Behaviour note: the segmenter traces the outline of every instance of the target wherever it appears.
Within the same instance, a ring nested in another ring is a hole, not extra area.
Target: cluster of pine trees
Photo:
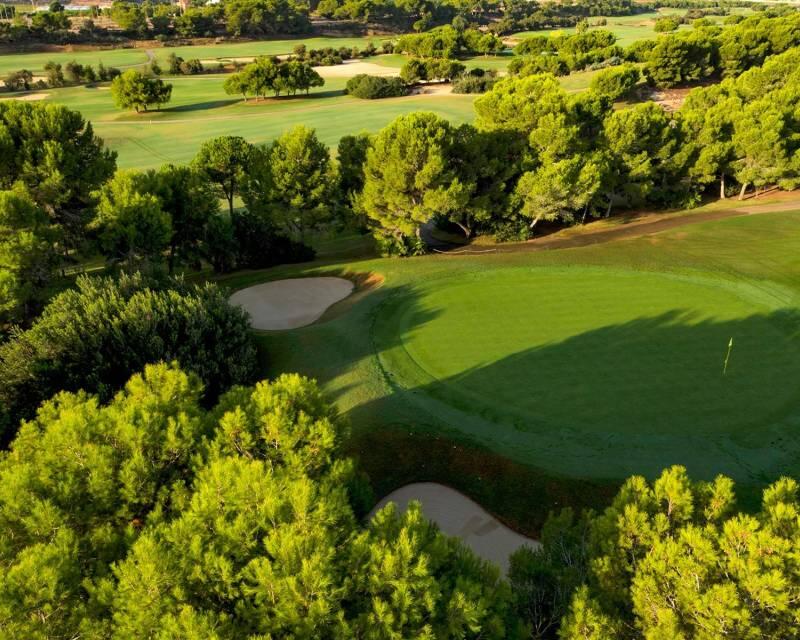
[[[616,206],[692,206],[715,183],[721,196],[775,185],[789,189],[800,184],[797,139],[800,126],[796,116],[800,84],[797,68],[800,50],[792,49],[742,74],[712,86],[694,89],[680,109],[670,114],[652,101],[614,110],[611,99],[635,83],[635,72],[628,68],[607,70],[589,92],[572,95],[563,90],[552,75],[541,74],[503,79],[476,101],[476,125],[454,126],[432,114],[411,114],[397,119],[371,139],[364,161],[364,184],[356,205],[371,219],[386,250],[403,254],[419,250],[419,227],[432,219],[446,220],[460,227],[467,237],[482,232],[496,232],[502,237],[523,237],[541,220],[568,222],[606,215]]]
[[[261,98],[272,92],[276,97],[283,93],[294,95],[299,91],[309,92],[310,88],[323,86],[325,80],[315,71],[310,63],[297,60],[281,61],[276,58],[262,57],[232,75],[225,80],[224,89],[228,95],[242,95],[246,102],[249,95]]]

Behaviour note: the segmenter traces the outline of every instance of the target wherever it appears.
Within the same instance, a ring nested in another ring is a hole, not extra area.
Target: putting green
[[[790,332],[794,330],[793,314],[783,309],[781,298],[755,284],[699,274],[685,275],[597,268],[552,268],[504,269],[441,279],[405,290],[385,304],[376,324],[375,337],[383,368],[399,390],[412,390],[421,407],[437,413],[451,412],[449,423],[502,453],[558,472],[606,478],[632,470],[628,464],[635,459],[636,473],[656,469],[675,460],[699,465],[723,451],[730,460],[747,459],[747,475],[759,473],[758,455],[746,452],[782,435],[799,402],[800,345]],[[726,371],[724,365],[730,339],[734,339]]]

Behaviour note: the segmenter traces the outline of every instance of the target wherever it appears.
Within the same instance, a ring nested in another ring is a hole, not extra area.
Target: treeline
[[[404,255],[424,250],[419,228],[430,219],[457,225],[467,237],[480,233],[493,233],[500,239],[527,238],[540,221],[574,222],[609,214],[614,207],[692,207],[713,184],[723,198],[736,189],[743,194],[749,186],[792,188],[800,184],[800,165],[797,158],[800,123],[795,114],[800,98],[799,49],[794,49],[721,84],[692,91],[681,109],[670,114],[652,101],[615,111],[611,101],[635,85],[638,73],[630,67],[606,70],[589,92],[570,96],[550,74],[505,78],[475,102],[476,124],[456,126],[432,114],[418,113],[400,117],[372,138],[364,158],[364,187],[356,197],[357,208],[369,218],[384,252]]]
[[[190,166],[167,165],[151,171],[116,171],[115,153],[108,151],[79,114],[57,105],[12,101],[0,103],[4,153],[9,158],[0,191],[0,324],[6,334],[16,322],[25,325],[36,316],[68,268],[79,267],[82,260],[100,253],[110,269],[158,274],[211,265],[218,273],[243,268],[262,268],[281,263],[311,260],[315,253],[301,241],[312,230],[355,223],[348,204],[359,183],[360,162],[364,154],[360,136],[343,140],[338,164],[312,131],[298,126],[264,147],[250,144],[240,137],[225,136],[204,143]],[[241,198],[245,207],[234,208],[234,199]],[[219,210],[220,199],[227,204],[226,211]],[[359,140],[353,152],[346,147]]]
[[[660,88],[668,88],[712,79],[736,76],[751,67],[761,65],[769,56],[779,54],[800,44],[800,13],[790,9],[776,8],[739,20],[724,29],[696,20],[692,30],[663,35],[653,40],[639,40],[624,50],[616,44],[616,37],[609,31],[598,29],[553,37],[535,36],[526,38],[515,47],[516,57],[509,63],[509,73],[522,76],[538,73],[550,73],[558,76],[585,69],[598,69],[620,64],[625,60],[642,64],[644,76],[650,84]]]
[[[734,25],[725,28],[702,26],[693,30],[664,35],[653,41],[640,41],[628,49],[628,59],[644,63],[645,76],[655,85],[664,88],[717,77],[730,77],[738,75],[752,67],[760,65],[770,56],[778,54],[800,45],[800,13],[793,10],[768,10],[762,14],[748,17]]]
[[[579,33],[554,36],[535,36],[524,39],[513,49],[516,56],[509,64],[509,73],[517,75],[529,75],[535,73],[551,73],[558,76],[586,69],[593,69],[620,64],[626,52],[616,44],[617,38],[612,32],[600,29]]]
[[[484,55],[501,53],[506,47],[500,38],[490,33],[484,33],[474,29],[457,30],[451,26],[445,26],[419,34],[410,34],[399,37],[394,46],[394,51],[424,58],[456,58],[463,55]]]
[[[294,95],[299,91],[305,91],[307,95],[311,88],[323,86],[325,81],[313,68],[310,63],[294,60],[282,61],[277,58],[262,57],[227,78],[224,83],[224,91],[230,95],[242,95],[246,102],[249,95],[260,99],[271,92],[277,97],[283,93]]]
[[[26,91],[36,88],[56,88],[70,85],[87,84],[91,85],[97,82],[111,81],[122,73],[119,69],[112,67],[107,67],[100,62],[96,70],[92,65],[83,65],[74,60],[63,64],[50,61],[44,64],[45,79],[34,80],[34,73],[27,69],[12,72],[5,77],[4,84],[8,91]]]

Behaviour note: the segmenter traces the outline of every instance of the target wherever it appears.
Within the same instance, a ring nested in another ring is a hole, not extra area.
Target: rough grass
[[[469,493],[509,523],[534,533],[552,509],[565,506],[601,506],[622,478],[636,472],[654,476],[663,465],[685,463],[696,478],[729,473],[751,501],[763,485],[782,474],[800,473],[800,446],[793,436],[800,414],[795,389],[798,341],[796,312],[800,283],[800,214],[789,212],[704,222],[653,235],[576,249],[465,256],[433,256],[404,260],[373,259],[290,267],[233,276],[222,280],[233,288],[268,279],[308,273],[381,273],[384,285],[329,321],[294,331],[259,335],[259,342],[269,356],[268,374],[291,370],[318,378],[353,426],[348,449],[360,458],[381,493],[411,480],[441,481]],[[729,337],[735,342],[727,376],[721,372]]]

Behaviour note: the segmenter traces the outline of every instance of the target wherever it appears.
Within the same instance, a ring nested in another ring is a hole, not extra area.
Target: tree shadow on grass
[[[765,485],[782,475],[796,475],[800,467],[800,443],[794,435],[800,426],[800,347],[797,342],[800,313],[790,309],[724,321],[703,320],[685,309],[605,327],[515,353],[498,361],[421,385],[405,385],[403,377],[390,375],[411,365],[390,358],[386,377],[394,392],[353,409],[347,414],[360,428],[349,448],[373,479],[378,497],[402,484],[417,481],[442,482],[466,492],[522,531],[535,532],[551,510],[563,507],[600,507],[622,479],[638,473],[653,478],[666,466],[682,463],[696,479],[710,479],[721,473],[732,477],[749,503]],[[726,371],[724,365],[731,337],[734,341]],[[428,321],[422,316],[413,325]]]
[[[207,101],[185,105],[176,106],[161,110],[165,113],[179,113],[209,110],[225,107],[240,101],[237,99],[224,99],[222,100]]]

